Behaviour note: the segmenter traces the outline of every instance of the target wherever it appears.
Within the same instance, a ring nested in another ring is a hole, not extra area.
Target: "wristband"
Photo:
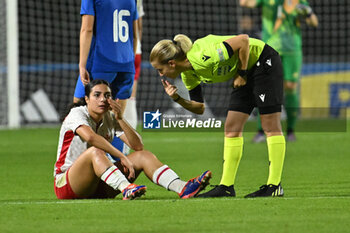
[[[179,94],[178,97],[175,99],[173,99],[174,102],[178,102],[180,100],[181,96]]]
[[[247,75],[248,71],[246,70],[244,70],[238,69],[237,72],[241,77],[245,77]]]

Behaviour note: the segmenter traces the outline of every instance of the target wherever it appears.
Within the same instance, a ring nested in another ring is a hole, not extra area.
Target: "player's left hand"
[[[109,97],[108,102],[110,106],[110,108],[113,112],[116,118],[116,119],[121,120],[123,119],[123,115],[122,113],[121,106],[118,102],[118,98],[117,100],[112,100],[114,99],[110,98]]]
[[[135,178],[135,172],[132,162],[125,156],[124,156],[120,158],[121,163],[124,169],[124,173],[127,174],[128,174],[128,179],[131,180]]]
[[[233,83],[233,87],[236,88],[246,85],[246,80],[240,76],[239,75],[234,79]]]

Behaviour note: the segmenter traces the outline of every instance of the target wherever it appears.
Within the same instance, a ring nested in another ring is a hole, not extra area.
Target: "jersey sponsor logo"
[[[232,67],[228,65],[229,66],[224,66],[218,67],[217,72],[217,74],[218,76],[225,75],[230,72],[230,71],[232,68]]]
[[[203,54],[202,59],[204,62],[211,58],[210,56],[204,55]]]
[[[219,60],[221,61],[224,61],[225,60],[223,52],[224,51],[220,48],[218,49],[217,50],[219,56]]]
[[[267,65],[272,66],[271,59],[267,59],[266,62]]]
[[[145,129],[160,129],[161,127],[161,121],[160,116],[163,114],[159,112],[159,110],[158,108],[156,112],[144,112],[143,127]]]
[[[260,94],[259,97],[260,98],[263,103],[265,99],[265,94]]]

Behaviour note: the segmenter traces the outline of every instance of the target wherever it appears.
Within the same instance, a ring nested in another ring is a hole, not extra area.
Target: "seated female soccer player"
[[[283,95],[283,71],[280,57],[275,50],[260,40],[250,38],[244,34],[236,36],[223,36],[209,35],[192,42],[186,35],[176,35],[173,40],[161,40],[153,48],[150,55],[150,61],[153,67],[158,70],[160,75],[175,79],[181,74],[182,80],[190,95],[191,100],[187,100],[178,95],[176,86],[172,85],[168,81],[162,80],[165,91],[172,99],[186,109],[197,114],[202,114],[205,109],[200,82],[209,83],[225,82],[232,79],[233,89],[230,100],[225,126],[224,157],[223,172],[220,184],[213,189],[206,193],[198,195],[198,197],[212,197],[235,196],[234,183],[237,171],[243,152],[243,128],[251,112],[256,105],[259,109],[262,125],[267,137],[267,142],[269,158],[269,176],[266,184],[262,185],[260,189],[245,196],[248,197],[277,196],[283,196],[283,190],[280,183],[285,153],[285,140],[281,129],[280,118]]]
[[[124,200],[133,199],[142,196],[146,190],[146,186],[131,184],[143,170],[147,177],[155,183],[167,189],[178,193],[180,197],[184,199],[196,196],[199,192],[207,186],[211,177],[211,171],[206,171],[201,175],[186,182],[181,180],[173,170],[159,161],[155,155],[148,151],[144,151],[141,137],[122,117],[120,104],[111,98],[111,90],[108,82],[101,80],[94,80],[85,86],[85,105],[72,108],[64,120],[60,132],[54,175],[55,176],[54,187],[57,198],[62,199],[89,198],[112,198],[121,192]],[[110,144],[115,134],[118,136],[131,148],[136,151],[126,156]],[[119,161],[114,163],[107,157],[106,152],[120,159]]]

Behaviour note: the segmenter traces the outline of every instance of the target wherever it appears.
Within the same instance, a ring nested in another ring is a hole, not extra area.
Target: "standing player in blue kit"
[[[80,13],[82,16],[82,21],[80,35],[79,77],[75,88],[74,99],[75,104],[81,98],[85,96],[84,86],[88,84],[92,79],[102,79],[108,81],[111,85],[112,93],[112,97],[116,99],[124,112],[126,101],[131,95],[135,71],[134,64],[134,51],[137,33],[135,33],[138,16],[135,0],[114,1],[112,0],[82,0]],[[116,137],[112,144],[122,151],[123,146],[121,141]]]

